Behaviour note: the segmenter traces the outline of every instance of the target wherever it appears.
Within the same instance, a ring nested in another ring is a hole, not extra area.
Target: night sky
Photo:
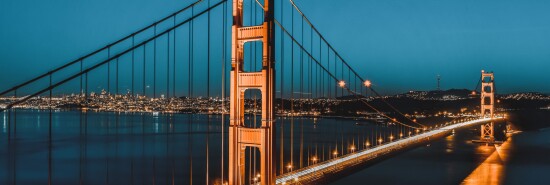
[[[421,1],[401,0],[296,0],[297,4],[328,40],[353,67],[365,78],[371,79],[382,92],[395,93],[411,90],[430,90],[436,88],[436,75],[441,75],[442,88],[475,88],[481,68],[495,72],[499,93],[525,92],[529,91],[550,92],[550,73],[550,1],[542,0],[425,0]],[[87,0],[52,0],[48,1],[30,0],[2,0],[0,6],[0,91],[68,62],[103,46],[145,26],[189,4],[191,0],[165,0],[161,1],[129,0]]]

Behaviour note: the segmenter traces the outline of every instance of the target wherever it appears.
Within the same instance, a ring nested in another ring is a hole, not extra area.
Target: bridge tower
[[[494,102],[495,97],[494,90],[494,72],[485,72],[483,69],[481,72],[481,114],[482,118],[488,117],[493,118],[494,116]],[[487,142],[489,143],[494,141],[494,123],[490,122],[482,125],[481,128],[481,141]]]
[[[233,0],[233,6],[232,45],[231,57],[232,55],[230,79],[230,117],[229,140],[229,185],[236,185],[249,184],[249,182],[245,182],[245,168],[246,164],[245,149],[248,147],[252,149],[258,149],[260,153],[260,183],[263,185],[275,185],[274,147],[275,120],[274,115],[274,86],[275,82],[274,59],[274,52],[273,9],[274,4],[272,0],[265,0],[263,7],[264,13],[264,22],[260,25],[243,25],[243,0]],[[250,89],[257,89],[261,91],[261,104],[262,108],[261,123],[261,127],[255,128],[245,125],[245,91]],[[262,67],[261,71],[244,71],[244,44],[247,42],[253,42],[258,41],[262,42]]]

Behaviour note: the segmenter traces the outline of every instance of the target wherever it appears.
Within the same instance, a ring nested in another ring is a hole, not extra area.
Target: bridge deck
[[[504,118],[483,118],[454,124],[442,127],[409,137],[390,142],[386,144],[363,150],[358,152],[346,155],[314,165],[281,175],[276,180],[276,184],[282,184],[303,183],[312,182],[321,179],[326,174],[332,174],[343,170],[352,166],[376,159],[392,152],[393,151],[429,140],[432,137],[447,133],[453,130],[491,121],[496,121]]]

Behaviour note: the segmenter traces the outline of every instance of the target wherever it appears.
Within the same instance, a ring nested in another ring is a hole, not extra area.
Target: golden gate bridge
[[[22,105],[41,97],[46,99],[49,125],[48,144],[51,149],[55,135],[52,131],[52,120],[56,113],[55,96],[73,93],[79,94],[77,104],[84,110],[92,106],[91,92],[100,86],[109,95],[120,98],[124,97],[135,104],[116,111],[128,110],[134,106],[144,106],[144,102],[165,99],[171,102],[179,98],[220,97],[221,131],[221,157],[217,181],[211,181],[211,165],[207,159],[204,181],[197,181],[193,174],[193,162],[198,161],[190,157],[189,181],[183,184],[201,182],[207,184],[311,184],[322,182],[326,178],[385,156],[429,141],[458,129],[475,125],[482,125],[480,142],[493,143],[493,123],[506,118],[495,113],[494,74],[482,71],[481,81],[481,115],[477,117],[463,117],[437,125],[430,126],[406,115],[383,98],[379,99],[395,113],[384,112],[369,101],[368,96],[381,96],[374,88],[375,84],[361,77],[326,39],[293,1],[223,0],[198,0],[168,16],[99,49],[1,92],[0,96],[11,97],[11,101],[1,110],[8,115],[8,142],[17,142],[17,113]],[[363,110],[374,112],[389,122],[379,125],[390,129],[389,134],[366,132],[351,136],[343,135],[340,141],[304,144],[304,130],[296,133],[293,126],[295,117],[317,117],[323,114],[337,116],[347,110],[330,110],[330,104],[341,104],[346,101],[360,102]],[[290,131],[285,132],[285,122],[291,122]],[[143,110],[138,111],[159,111],[154,108]],[[194,150],[192,144],[188,144],[188,150]],[[52,183],[50,171],[47,183]],[[210,152],[207,146],[205,152],[207,156]],[[294,135],[300,135],[300,140],[295,139]],[[207,136],[206,145],[210,142]]]

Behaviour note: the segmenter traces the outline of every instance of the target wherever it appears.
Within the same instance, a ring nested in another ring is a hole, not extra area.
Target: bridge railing
[[[396,139],[389,142],[381,143],[375,146],[366,148],[355,152],[335,157],[331,159],[283,174],[277,177],[277,184],[283,184],[287,183],[292,184],[298,184],[301,182],[306,181],[311,182],[323,177],[326,174],[333,174],[338,172],[347,167],[362,163],[401,148],[426,140],[433,136],[448,133],[452,130],[470,126],[477,124],[505,119],[505,116],[498,116],[494,118],[485,118],[481,117],[473,118],[465,118],[455,121],[442,124],[438,127],[434,127],[412,135]]]

